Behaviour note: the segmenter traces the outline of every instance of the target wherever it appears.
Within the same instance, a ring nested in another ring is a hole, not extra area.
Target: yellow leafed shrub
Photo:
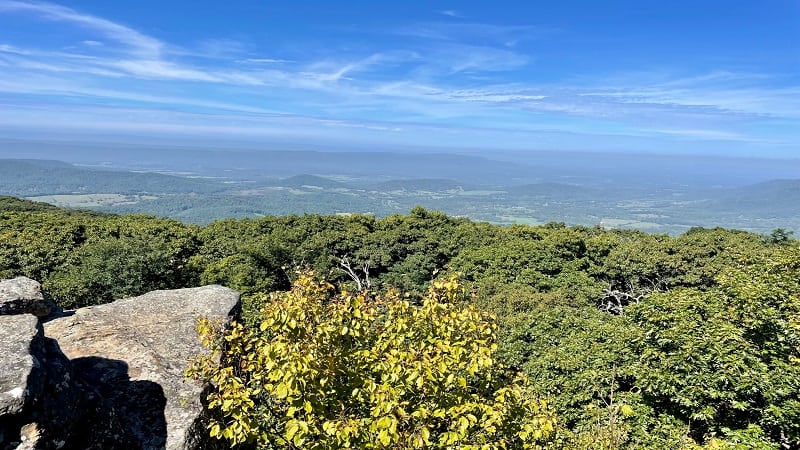
[[[269,293],[257,330],[235,324],[221,335],[212,324],[202,320],[197,328],[205,345],[212,349],[212,355],[197,357],[188,375],[214,385],[208,401],[217,418],[210,426],[210,434],[234,444],[249,442],[261,448],[458,448],[471,449],[540,448],[554,436],[554,419],[544,402],[532,400],[525,390],[524,381],[511,376],[494,362],[496,326],[490,316],[466,304],[467,293],[455,278],[434,282],[419,306],[393,292],[378,296],[367,293],[334,292],[333,286],[316,281],[312,273],[301,273],[290,291]],[[214,363],[220,356],[223,364]]]

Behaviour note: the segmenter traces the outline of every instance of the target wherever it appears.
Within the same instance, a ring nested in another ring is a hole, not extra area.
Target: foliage
[[[756,258],[728,271],[719,276],[719,286],[711,291],[681,290],[654,296],[631,310],[631,318],[644,332],[637,385],[647,397],[663,411],[692,423],[692,433],[696,438],[729,430],[744,430],[751,424],[758,425],[773,441],[797,441],[800,436],[800,403],[797,399],[800,392],[800,371],[797,361],[800,338],[796,323],[800,315],[800,270],[800,250],[785,249],[774,254],[768,259]]]
[[[24,275],[42,282],[45,291],[59,306],[69,308],[101,303],[126,296],[137,295],[154,289],[175,288],[196,284],[196,275],[188,265],[189,257],[198,250],[194,229],[170,220],[141,216],[105,216],[74,214],[62,214],[58,212],[12,212],[0,213],[0,273],[2,277]]]
[[[224,438],[233,444],[256,441],[259,447],[302,448],[538,448],[553,436],[554,422],[544,403],[530,398],[519,381],[512,381],[493,359],[495,348],[495,327],[489,316],[465,304],[465,292],[453,278],[434,282],[419,306],[414,306],[395,291],[375,297],[369,292],[332,294],[332,285],[314,281],[312,273],[301,274],[288,292],[271,293],[258,329],[247,329],[237,323],[222,335],[208,322],[200,322],[201,340],[214,351],[210,356],[198,357],[189,373],[196,378],[213,383],[216,389],[209,397],[209,406],[222,415],[210,428],[212,436]],[[219,356],[226,364],[216,365]]]
[[[251,337],[273,336],[274,330],[254,331],[264,320],[262,312],[296,294],[259,294],[291,288],[294,267],[309,267],[343,291],[353,291],[356,285],[339,265],[346,257],[358,277],[369,277],[376,294],[335,294],[327,289],[317,303],[305,303],[317,316],[306,321],[326,320],[355,308],[344,300],[362,298],[362,310],[383,318],[391,301],[408,302],[409,312],[420,309],[435,277],[459,274],[471,296],[464,301],[494,315],[497,350],[492,350],[492,360],[527,375],[522,400],[545,398],[559,419],[558,443],[565,448],[767,448],[800,446],[799,308],[800,250],[790,232],[778,229],[768,236],[733,230],[694,228],[677,237],[629,231],[559,225],[499,227],[415,207],[410,214],[378,218],[368,215],[336,216],[303,215],[220,221],[202,227],[146,216],[117,216],[61,209],[13,198],[0,198],[0,278],[26,275],[42,282],[45,294],[65,308],[95,304],[156,289],[221,283],[243,292],[243,329]],[[259,393],[257,413],[266,421],[258,427],[277,426],[288,411],[285,399],[272,401],[269,393]],[[375,341],[381,321],[376,318],[369,335]]]

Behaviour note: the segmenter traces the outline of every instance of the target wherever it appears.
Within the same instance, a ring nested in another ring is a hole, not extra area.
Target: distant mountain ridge
[[[192,179],[171,175],[114,170],[89,169],[58,161],[47,160],[13,159],[0,159],[0,194],[19,196],[37,196],[59,194],[109,193],[132,194],[167,193],[209,193],[226,189],[223,185],[212,180]]]
[[[776,179],[743,187],[738,190],[741,192],[762,195],[780,196],[787,195],[793,195],[800,196],[800,179]]]
[[[717,202],[722,207],[728,210],[733,211],[745,209],[763,215],[781,217],[791,216],[800,211],[800,179],[779,179],[756,184],[732,190],[721,197]]]
[[[415,172],[393,180],[383,172],[371,177],[349,177],[341,174],[341,166],[328,167],[328,172],[296,172],[287,168],[277,177],[253,172],[253,178],[198,177],[192,172],[183,172],[196,177],[82,167],[55,160],[0,159],[0,194],[28,198],[62,206],[114,213],[145,213],[201,224],[220,219],[292,214],[373,214],[379,217],[407,213],[417,205],[451,214],[499,224],[562,222],[574,224],[643,229],[651,232],[680,233],[694,226],[735,228],[766,233],[777,228],[800,231],[800,179],[777,179],[741,187],[710,187],[702,188],[670,185],[663,187],[548,181],[522,183],[510,177],[495,183],[468,182],[445,176],[431,177]]]
[[[366,178],[378,176],[393,178],[404,178],[411,174],[421,178],[448,178],[466,181],[479,179],[491,182],[530,176],[531,167],[524,167],[517,163],[495,160],[483,156],[429,152],[414,153],[370,151],[263,150],[253,151],[237,150],[223,151],[211,149],[189,149],[181,147],[130,146],[116,145],[111,153],[106,146],[59,143],[38,143],[33,147],[20,143],[0,140],[0,152],[13,157],[28,157],[32,155],[46,159],[53,159],[54,155],[70,155],[69,163],[94,164],[101,161],[113,166],[139,170],[160,171],[190,171],[198,174],[219,176],[224,172],[225,176],[236,179],[247,179],[289,176],[299,174],[334,174]]]
[[[332,189],[340,188],[344,189],[351,188],[347,184],[333,180],[332,179],[320,176],[307,174],[301,174],[270,182],[264,184],[275,186],[299,188],[309,186]]]

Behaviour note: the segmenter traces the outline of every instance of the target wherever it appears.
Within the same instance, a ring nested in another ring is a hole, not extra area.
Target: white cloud
[[[710,114],[731,115],[742,114],[752,116],[800,118],[800,111],[797,107],[800,102],[800,87],[792,86],[765,86],[762,82],[768,77],[764,75],[752,74],[738,74],[727,72],[714,72],[688,77],[677,77],[643,82],[634,77],[617,86],[591,87],[584,88],[579,96],[593,97],[600,101],[614,104],[631,105],[636,104],[680,108],[690,111],[704,110]]]
[[[154,58],[160,55],[163,45],[160,41],[123,25],[95,16],[80,13],[72,9],[56,4],[41,2],[32,2],[12,0],[0,0],[0,12],[16,12],[31,13],[52,21],[70,22],[95,31],[128,47],[135,54],[141,57]]]
[[[443,10],[438,13],[449,17],[458,18],[464,18],[464,16],[460,14],[460,13],[454,10]]]
[[[447,64],[450,73],[469,71],[484,72],[496,72],[513,70],[526,66],[531,59],[527,55],[508,50],[482,46],[462,45],[446,45],[437,48],[435,52],[438,62]]]
[[[659,128],[644,128],[640,131],[676,136],[689,139],[732,141],[747,142],[752,142],[754,139],[740,133],[710,129],[681,129]]]
[[[292,63],[296,61],[291,60],[280,59],[266,58],[248,58],[246,59],[237,60],[237,62],[245,63],[262,64],[279,64]]]
[[[79,59],[63,61],[55,61],[51,59],[47,59],[27,58],[11,54],[0,54],[0,65],[18,71],[21,69],[29,71],[38,72],[71,73],[75,74],[94,75],[105,77],[116,78],[125,76],[120,72],[97,66]],[[17,78],[13,72],[8,71],[8,73],[0,74],[0,79],[4,76]],[[25,75],[22,79],[27,82],[31,79],[30,75]]]
[[[251,45],[236,39],[221,38],[215,39],[206,39],[199,42],[196,46],[196,50],[186,53],[196,56],[208,58],[223,58],[240,57],[251,50]]]
[[[350,74],[364,70],[380,61],[385,56],[377,54],[341,63],[320,62],[302,65],[290,71],[256,69],[244,70],[234,68],[234,64],[243,62],[255,64],[286,64],[294,61],[258,57],[232,59],[226,63],[217,64],[212,67],[193,65],[181,62],[179,56],[219,58],[242,54],[250,48],[239,41],[228,39],[211,39],[202,41],[197,49],[191,50],[175,48],[126,26],[51,3],[10,0],[0,0],[0,13],[5,12],[27,13],[50,20],[68,23],[94,31],[123,45],[115,54],[106,52],[103,56],[92,56],[80,54],[24,49],[6,44],[0,45],[0,53],[14,53],[29,59],[5,60],[6,65],[22,69],[55,72],[82,72],[89,74],[114,77],[125,76],[142,79],[182,81],[254,86],[280,85],[292,88],[309,89],[325,89],[326,85],[334,84],[347,78]],[[87,49],[104,45],[100,40],[89,39],[82,42]]]
[[[469,43],[478,45],[504,45],[510,42],[518,43],[522,41],[535,39],[559,31],[551,27],[527,25],[523,26],[500,25],[481,23],[444,22],[421,22],[397,28],[391,32],[395,34],[420,39]]]
[[[173,109],[189,107],[269,116],[284,115],[291,115],[287,112],[268,108],[255,107],[233,102],[224,102],[188,97],[180,97],[161,94],[151,94],[140,92],[131,92],[78,85],[64,81],[61,77],[47,77],[39,76],[26,82],[0,79],[0,92],[21,93],[30,94],[93,98],[101,100],[125,101],[150,104],[155,106],[168,107]]]
[[[5,44],[0,44],[0,52],[5,53],[12,53],[20,55],[28,55],[31,53],[28,51],[11,45]]]
[[[192,69],[168,62],[159,60],[123,60],[115,63],[110,61],[107,65],[123,70],[129,74],[140,77],[146,78],[171,79],[189,81],[218,82],[222,82],[223,79],[211,73],[201,70]]]

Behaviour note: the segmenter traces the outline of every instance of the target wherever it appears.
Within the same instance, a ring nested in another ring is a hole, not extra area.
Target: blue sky
[[[317,1],[209,0],[67,1],[57,3],[0,0],[0,134],[26,138],[116,136],[122,139],[148,139],[242,141],[278,146],[286,143],[381,148],[557,150],[622,151],[800,157],[800,0],[552,1]]]

